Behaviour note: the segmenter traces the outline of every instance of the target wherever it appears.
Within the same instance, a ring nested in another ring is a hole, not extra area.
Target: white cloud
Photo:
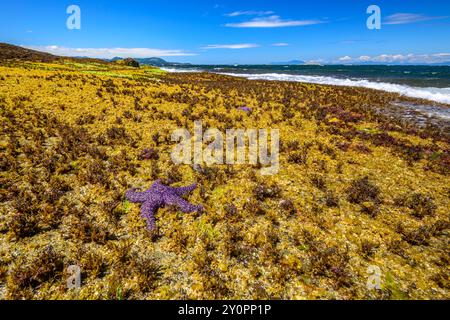
[[[434,54],[434,56],[439,57],[443,57],[450,58],[450,53],[440,53],[438,54]]]
[[[51,46],[28,46],[25,48],[46,52],[57,55],[64,56],[78,56],[95,58],[110,59],[116,57],[130,57],[137,58],[160,57],[185,56],[192,56],[197,54],[186,52],[182,50],[171,50],[147,48],[70,48],[53,45]]]
[[[372,57],[365,55],[362,56],[361,57],[360,55],[359,60],[363,62],[370,61],[370,58]]]
[[[384,24],[390,25],[407,24],[425,21],[435,20],[448,18],[448,16],[429,16],[421,14],[403,13],[399,13],[388,16],[384,22]]]
[[[222,44],[208,45],[204,47],[201,48],[203,49],[241,49],[254,48],[259,47],[259,45],[250,43],[242,43],[240,44]]]
[[[249,21],[237,23],[228,23],[225,25],[226,27],[241,28],[270,28],[285,27],[302,26],[313,25],[323,23],[323,21],[319,20],[284,20],[280,18],[280,17],[276,15],[272,15],[272,16],[260,18],[255,18]]]
[[[343,62],[347,62],[352,60],[353,59],[349,56],[346,56],[339,58],[339,61]]]
[[[225,16],[234,17],[246,15],[257,15],[261,16],[262,15],[270,15],[274,13],[273,11],[236,11],[231,13],[225,14]]]
[[[278,42],[280,43],[273,43],[272,46],[279,47],[288,46],[291,44],[283,42]]]
[[[438,53],[436,54],[383,54],[375,56],[362,55],[362,56],[353,58],[349,56],[345,56],[338,59],[338,62],[345,63],[351,63],[355,64],[362,63],[372,63],[401,64],[424,64],[437,63],[448,62],[450,59],[450,53]]]

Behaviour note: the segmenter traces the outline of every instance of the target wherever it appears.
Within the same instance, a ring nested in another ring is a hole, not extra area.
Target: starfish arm
[[[153,187],[161,186],[162,184],[162,183],[161,179],[158,179],[151,185],[151,189]]]
[[[192,204],[185,200],[177,196],[170,196],[166,198],[166,204],[170,205],[174,205],[178,206],[181,210],[182,212],[186,213],[198,211],[202,211],[202,207],[201,205],[197,206]]]
[[[155,218],[155,214],[159,206],[153,202],[149,201],[145,201],[141,208],[141,214],[147,221],[147,226],[150,231],[154,230],[156,227]]]
[[[174,188],[174,192],[179,196],[182,196],[187,194],[193,191],[197,188],[197,184],[195,183],[191,185],[190,186]]]
[[[127,200],[133,203],[143,203],[147,200],[146,199],[147,196],[145,192],[138,192],[134,191],[137,189],[131,189],[127,191],[125,196]]]

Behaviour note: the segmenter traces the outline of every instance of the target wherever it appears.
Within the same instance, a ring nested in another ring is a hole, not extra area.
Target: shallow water
[[[394,103],[394,105],[399,106],[403,108],[407,111],[413,112],[415,114],[419,113],[425,117],[430,118],[438,118],[444,120],[448,122],[450,121],[450,108],[443,107],[437,106],[424,105],[408,103],[404,103],[396,102],[398,103]]]
[[[391,109],[387,110],[379,110],[381,113],[392,116],[400,117],[408,121],[418,125],[419,127],[423,127],[429,124],[436,125],[445,131],[450,131],[450,108],[440,106],[417,104],[406,102],[394,102]]]
[[[450,104],[450,66],[338,66],[334,65],[322,66],[292,65],[280,66],[268,65],[212,66],[199,66],[181,66],[165,70],[172,72],[196,72],[203,71],[241,77],[253,80],[291,81],[330,85],[362,87],[396,93],[408,97],[431,100],[436,102]]]
[[[396,93],[408,97],[428,100],[443,103],[450,104],[450,88],[424,87],[413,87],[406,85],[384,82],[380,82],[364,79],[344,79],[325,76],[315,76],[295,75],[274,73],[270,74],[247,74],[225,73],[219,73],[226,75],[244,77],[251,80],[263,80],[286,81],[290,81],[310,83],[328,85],[345,86],[360,87],[379,90]]]

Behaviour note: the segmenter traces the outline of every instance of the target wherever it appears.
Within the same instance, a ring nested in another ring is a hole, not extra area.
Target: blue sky
[[[350,0],[336,1],[326,0],[304,1],[236,1],[138,0],[98,0],[52,0],[34,1],[15,0],[2,3],[0,15],[0,41],[34,48],[58,54],[104,57],[118,56],[159,56],[170,61],[213,64],[227,63],[256,64],[297,59],[313,63],[354,63],[370,61],[395,63],[414,62],[418,63],[450,61],[450,0],[409,1],[399,0]],[[380,7],[383,21],[381,30],[369,30],[366,25],[367,7],[373,3]],[[69,5],[78,5],[81,10],[81,30],[69,30],[66,26],[67,15],[66,10]]]

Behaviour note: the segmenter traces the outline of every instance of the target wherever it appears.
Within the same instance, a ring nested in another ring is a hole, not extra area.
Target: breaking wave
[[[430,88],[413,87],[405,85],[396,84],[381,82],[377,82],[361,79],[362,80],[350,79],[342,79],[324,76],[316,76],[296,75],[272,73],[260,74],[223,73],[219,73],[222,74],[232,76],[244,77],[251,80],[262,80],[285,81],[292,81],[318,84],[342,86],[347,86],[362,87],[396,93],[409,97],[429,100],[443,103],[450,104],[450,88],[440,88],[428,87]]]
[[[201,72],[202,70],[195,68],[173,68],[161,67],[160,69],[168,72],[177,73],[188,73],[197,72]]]

